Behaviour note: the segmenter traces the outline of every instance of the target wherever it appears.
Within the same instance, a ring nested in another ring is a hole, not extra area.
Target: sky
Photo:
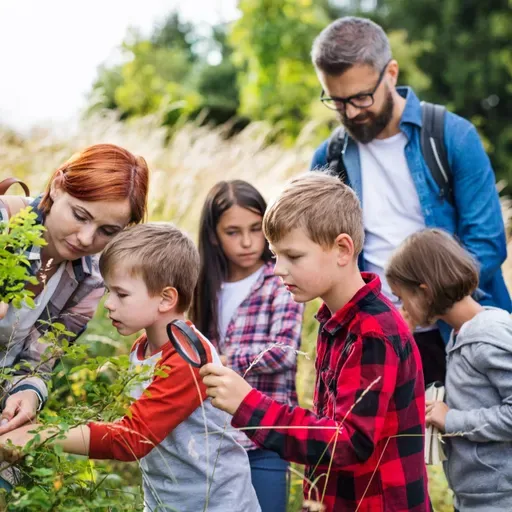
[[[136,27],[149,34],[154,23],[176,9],[184,21],[212,24],[237,17],[236,0],[90,0],[86,2],[75,0],[0,0],[0,124],[25,132],[36,126],[64,125],[76,118],[97,75],[97,67],[105,61],[114,61],[118,55],[117,49],[123,40],[129,27]]]

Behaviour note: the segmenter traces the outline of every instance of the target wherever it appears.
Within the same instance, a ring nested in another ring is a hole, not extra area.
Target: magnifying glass
[[[198,336],[190,326],[185,322],[181,320],[174,320],[167,325],[167,334],[173,346],[181,357],[188,363],[194,367],[199,368],[208,363],[206,351],[201,341]]]

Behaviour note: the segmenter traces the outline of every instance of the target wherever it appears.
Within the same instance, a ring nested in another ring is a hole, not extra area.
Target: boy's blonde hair
[[[158,295],[165,288],[169,286],[176,288],[178,292],[177,312],[184,312],[189,308],[198,277],[200,263],[198,250],[189,236],[173,225],[165,223],[139,225],[126,229],[117,235],[105,248],[100,258],[99,265],[102,276],[106,278],[113,269],[119,265],[123,265],[133,275],[140,276],[145,282],[148,292],[152,296]]]
[[[355,193],[336,177],[323,172],[312,171],[290,180],[279,196],[267,210],[263,219],[263,231],[270,243],[276,243],[295,228],[303,228],[311,240],[325,248],[331,248],[339,234],[348,234],[353,241],[355,257],[362,251],[364,240],[364,230],[361,206]]]
[[[420,285],[426,285],[426,317],[428,321],[446,313],[453,305],[474,292],[478,285],[479,276],[477,263],[471,255],[449,234],[439,229],[424,229],[409,236],[393,254],[387,266],[385,274],[388,282],[416,293],[420,291]]]

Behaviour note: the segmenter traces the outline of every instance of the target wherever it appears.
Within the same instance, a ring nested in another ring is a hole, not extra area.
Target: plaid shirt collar
[[[360,310],[363,304],[373,300],[378,296],[381,290],[381,282],[379,277],[375,274],[367,272],[362,272],[361,274],[366,284],[358,291],[348,303],[336,312],[332,314],[324,302],[316,315],[316,318],[320,324],[323,330],[324,330],[333,336],[343,325],[347,325]]]
[[[250,294],[251,294],[260,289],[268,278],[274,277],[274,271],[273,273],[274,265],[274,261],[269,261],[264,264],[264,267],[256,282],[252,286]],[[245,302],[243,300],[242,304]]]
[[[272,261],[268,261],[270,262],[265,263],[264,268],[262,273],[259,277],[255,285],[254,289],[258,289],[262,286],[263,286],[264,281],[269,278],[274,276],[274,262]]]
[[[75,260],[71,261],[72,270],[72,274],[77,282],[81,282],[92,273],[92,260],[91,256],[86,256]],[[34,275],[41,267],[41,247],[36,246],[32,246],[25,251],[25,255],[30,262],[31,272]],[[44,212],[39,207],[42,198],[42,194],[32,201],[29,205],[37,215],[36,220],[36,224],[44,225],[45,219]]]

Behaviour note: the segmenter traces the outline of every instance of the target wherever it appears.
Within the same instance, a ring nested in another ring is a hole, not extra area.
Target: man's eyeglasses
[[[353,95],[345,98],[333,96],[334,97],[326,97],[323,89],[319,100],[328,108],[332,110],[344,111],[348,102],[353,106],[360,109],[364,108],[368,108],[372,106],[374,102],[374,95],[384,76],[386,70],[391,60],[385,64],[385,65],[379,75],[378,80],[372,92]]]

